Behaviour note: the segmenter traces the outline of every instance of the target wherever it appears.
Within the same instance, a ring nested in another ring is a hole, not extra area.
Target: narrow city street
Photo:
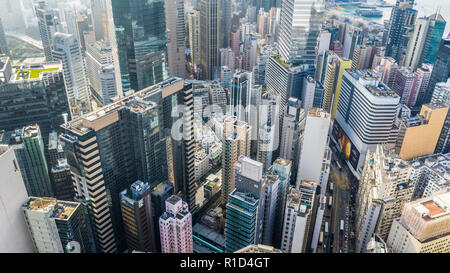
[[[354,234],[353,230],[354,212],[353,199],[356,194],[358,182],[349,169],[345,162],[341,161],[337,151],[333,146],[332,150],[333,152],[332,156],[330,173],[327,192],[327,207],[325,211],[322,227],[323,235],[323,243],[322,247],[318,249],[318,252],[337,253],[346,253],[354,251]],[[343,221],[343,230],[341,223]]]

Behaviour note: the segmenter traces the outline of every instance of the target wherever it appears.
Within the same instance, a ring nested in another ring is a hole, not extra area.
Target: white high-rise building
[[[350,70],[344,70],[341,89],[337,105],[336,118],[333,124],[332,137],[333,141],[337,144],[339,150],[345,153],[350,169],[358,178],[361,175],[366,153],[370,149],[375,149],[378,144],[387,143],[394,146],[398,133],[398,129],[394,123],[398,111],[400,96],[384,84],[375,76],[371,70]]]
[[[185,43],[185,27],[184,0],[165,0],[165,10],[167,33],[167,46],[168,56],[169,72],[170,76],[174,76],[184,78],[186,77]]]
[[[316,190],[317,184],[312,181],[300,181],[302,182],[295,187],[290,187],[287,197],[283,227],[283,230],[281,246],[281,250],[286,253],[305,253],[310,245],[314,228],[314,223],[313,219],[314,209],[317,205],[316,198]]]
[[[318,37],[322,27],[322,21],[324,18],[324,0],[281,0],[280,31],[278,41],[281,55],[285,62],[290,63],[301,63],[314,64],[315,60],[315,50]]]
[[[387,245],[392,248],[393,253],[450,253],[450,187],[442,191],[438,192],[429,197],[424,198],[405,204],[400,218],[394,220],[387,241]]]
[[[271,165],[275,158],[273,158],[273,154],[279,147],[279,134],[280,130],[279,113],[280,95],[274,92],[267,92],[262,95],[261,104],[258,113],[259,113],[258,132],[257,161],[263,163],[265,172]]]
[[[72,117],[74,117],[85,114],[91,111],[92,108],[90,98],[87,75],[86,73],[84,60],[80,45],[75,37],[71,34],[57,33],[54,36],[54,49],[52,53],[53,59],[61,62],[63,66],[63,73],[66,90]]]
[[[0,172],[2,177],[0,180],[0,222],[2,226],[0,230],[0,253],[31,253],[35,251],[29,232],[28,232],[21,208],[22,204],[28,196],[21,173],[18,167],[18,163],[13,149],[8,147],[8,145],[0,145]]]
[[[85,46],[87,47],[86,54],[86,68],[90,86],[98,99],[104,104],[110,103],[112,98],[118,95],[116,85],[114,62],[111,48],[107,42],[101,41],[102,42],[89,43]]]
[[[306,180],[313,181],[320,185],[322,190],[323,195],[327,187],[327,184],[330,167],[331,154],[331,150],[328,148],[329,138],[328,134],[331,120],[330,114],[322,109],[316,108],[311,108],[307,114],[305,128],[302,141],[301,142],[296,184],[298,185],[302,180]]]
[[[57,12],[49,8],[45,1],[39,1],[35,6],[35,12],[38,19],[38,25],[44,51],[46,61],[53,61],[52,52],[53,38],[56,32],[62,31],[59,19],[57,15]]]
[[[304,109],[305,113],[308,113],[309,109],[313,107],[315,91],[316,87],[316,82],[313,77],[312,77],[308,75],[304,80],[303,83],[302,94],[301,92],[302,108]]]

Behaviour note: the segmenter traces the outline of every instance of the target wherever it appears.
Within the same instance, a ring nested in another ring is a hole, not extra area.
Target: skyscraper
[[[95,252],[95,247],[90,222],[85,207],[78,202],[61,201],[54,198],[42,197],[44,198],[34,197],[30,197],[23,203],[22,208],[25,219],[36,249],[38,253],[69,253],[73,251],[84,253],[91,253]],[[75,246],[74,250],[72,245],[75,240]]]
[[[120,95],[116,84],[114,64],[112,49],[108,42],[100,41],[101,42],[89,43],[86,44],[86,69],[89,80],[90,89],[95,97],[105,105],[111,102],[113,97]]]
[[[54,34],[57,32],[62,30],[60,24],[56,11],[49,8],[45,1],[39,1],[35,6],[35,13],[38,20],[38,25],[41,39],[44,50],[45,57],[47,62],[53,61],[52,48],[54,40]]]
[[[31,125],[17,130],[16,131],[15,135],[11,138],[10,143],[14,149],[17,160],[18,166],[22,174],[23,180],[29,196],[46,197],[54,197],[54,190],[50,180],[47,164],[44,151],[44,143],[38,125]]]
[[[330,114],[322,109],[315,108],[311,108],[307,114],[305,128],[300,150],[298,161],[298,166],[296,182],[297,185],[303,180],[313,181],[322,187],[322,191],[324,194],[327,184],[330,165],[331,152],[328,146],[329,140],[328,133],[330,125]]]
[[[324,8],[324,0],[282,0],[281,3],[280,28],[280,33],[278,39],[278,43],[280,47],[280,54],[284,61],[288,63],[297,63],[314,64],[315,58],[315,49],[318,36],[321,30]]]
[[[150,87],[123,98],[118,101],[62,125],[66,133],[60,137],[65,144],[64,149],[71,167],[73,180],[76,187],[76,197],[86,202],[93,217],[97,219],[95,232],[100,251],[105,252],[114,252],[117,248],[120,252],[125,249],[125,237],[123,233],[120,205],[120,191],[128,187],[137,180],[150,181],[155,184],[167,180],[168,172],[169,156],[164,156],[174,151],[177,155],[176,160],[175,171],[177,190],[185,194],[194,205],[195,203],[195,185],[193,159],[191,161],[193,137],[177,140],[181,147],[174,150],[166,150],[167,144],[167,138],[173,123],[190,123],[185,125],[185,135],[192,133],[192,96],[190,85],[184,86],[184,81],[178,78],[174,78],[158,85]],[[171,116],[172,110],[171,105],[165,103],[174,101],[179,104],[184,102],[188,103],[182,117],[177,119]],[[102,207],[106,212],[98,212],[92,208]],[[100,197],[96,199],[90,197],[99,195],[98,191],[102,192]],[[107,198],[111,198],[113,204],[106,203]],[[98,161],[95,165],[91,166],[92,160]]]
[[[401,62],[401,59],[405,49],[406,49],[408,42],[407,31],[409,27],[413,27],[415,23],[417,14],[417,10],[413,9],[414,4],[415,0],[397,0],[395,5],[392,10],[390,19],[389,24],[390,27],[388,31],[387,38],[386,53],[384,54],[388,57],[393,57],[397,62]]]
[[[200,5],[200,48],[201,52],[200,57],[200,64],[202,79],[207,80],[212,80],[218,78],[219,60],[219,53],[221,34],[220,18],[221,14],[220,5],[221,0],[201,0]]]
[[[262,223],[262,219],[264,211],[264,202],[262,197],[263,191],[262,186],[263,172],[263,167],[261,163],[244,156],[243,156],[235,163],[234,170],[234,188],[227,200],[227,209],[225,229],[225,251],[229,253],[240,249],[246,246],[257,243],[261,240]]]
[[[192,221],[192,216],[188,208],[187,203],[182,200],[179,196],[173,195],[166,200],[166,211],[159,219],[161,247],[163,253],[193,253]]]
[[[245,122],[249,122],[250,109],[247,107],[250,107],[252,86],[252,73],[241,70],[236,72],[233,76],[231,88],[231,94],[230,113],[238,118],[238,120]]]
[[[155,241],[155,234],[153,221],[151,195],[149,184],[138,180],[131,185],[129,190],[127,189],[123,190],[120,194],[121,210],[128,250],[131,251],[156,252]]]
[[[240,121],[235,116],[227,116],[223,118],[223,126],[222,131],[223,140],[222,171],[222,200],[227,203],[229,194],[233,193],[234,187],[234,165],[240,156],[250,156],[250,150],[251,128],[247,123]]]
[[[124,92],[130,89],[137,91],[159,83],[167,79],[169,75],[168,63],[166,22],[165,11],[165,0],[146,1],[146,0],[112,0],[108,2],[110,12],[108,20],[114,22],[115,30],[115,41],[111,40],[113,50],[117,50],[121,76],[122,80],[122,87]]]
[[[191,60],[192,64],[198,66],[200,63],[201,48],[200,31],[201,31],[200,26],[200,11],[196,10],[194,10],[187,14],[189,34],[189,44]]]
[[[398,95],[385,85],[380,82],[378,78],[374,76],[373,72],[369,70],[345,70],[343,76],[340,98],[337,107],[337,111],[336,118],[333,125],[332,138],[337,145],[339,150],[345,155],[355,176],[359,177],[365,158],[366,153],[370,149],[375,149],[377,144],[386,143],[394,146],[398,131],[394,123],[400,99]]]
[[[184,8],[185,0],[165,0],[165,11],[167,30],[168,28],[167,37],[168,65],[169,65],[169,75],[177,77],[186,78],[185,44],[185,19]]]
[[[168,198],[174,194],[174,188],[170,180],[162,182],[152,189],[151,196],[153,215],[152,213],[153,218],[155,238],[155,245],[157,253],[161,252],[161,242],[160,238],[159,219],[165,211],[165,203]]]
[[[53,60],[59,60],[62,64],[64,76],[64,81],[68,98],[71,116],[74,117],[89,113],[92,109],[92,108],[84,59],[80,46],[76,38],[72,34],[56,33],[54,35],[54,48],[52,52]]]
[[[427,91],[424,96],[423,101],[418,103],[427,103],[431,101],[432,94],[435,87],[436,83],[441,82],[446,82],[450,76],[450,38],[445,38],[447,39],[442,39],[439,48],[436,59],[434,63],[433,69]]]
[[[423,50],[421,61],[423,63],[429,63],[434,64],[439,49],[439,45],[443,36],[446,24],[445,20],[440,13],[436,13],[427,17],[430,22],[427,35],[427,41]]]
[[[304,129],[305,123],[305,111],[301,109],[301,101],[295,98],[289,98],[285,116],[284,115],[282,134],[281,133],[280,150],[279,155],[281,158],[290,160],[296,163],[297,154],[301,138],[300,137]]]
[[[6,253],[10,252],[17,253],[31,253],[35,251],[31,237],[27,228],[21,207],[24,201],[28,196],[21,173],[17,165],[17,160],[15,156],[14,150],[6,145],[0,145],[0,172],[2,175],[2,179],[0,179],[0,209],[2,212],[0,215],[0,222],[2,223],[2,227],[0,231],[0,253]]]
[[[283,233],[281,245],[282,252],[291,253],[302,253],[309,252],[315,222],[313,217],[314,213],[314,207],[317,206],[315,198],[317,183],[310,181],[302,181],[295,187],[290,187],[287,197],[283,227]]]

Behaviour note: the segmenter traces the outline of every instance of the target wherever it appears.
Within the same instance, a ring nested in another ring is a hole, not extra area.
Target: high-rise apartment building
[[[337,106],[337,112],[335,121],[333,125],[332,136],[333,141],[337,144],[339,150],[344,153],[352,171],[358,177],[361,175],[366,153],[369,149],[375,149],[377,144],[386,143],[394,146],[397,136],[398,130],[394,125],[400,98],[397,94],[384,84],[368,70],[345,70],[343,76],[340,98]]]
[[[409,164],[398,157],[393,151],[388,149],[385,145],[378,145],[375,151],[368,152],[366,158],[363,172],[361,178],[357,196],[355,217],[356,235],[356,251],[360,252],[366,249],[367,244],[375,233],[384,240],[386,240],[394,220],[400,216],[403,205],[411,200],[414,190],[414,184],[410,181],[411,169]]]
[[[283,122],[283,127],[281,137],[279,155],[281,158],[291,160],[296,166],[297,162],[296,161],[302,133],[304,129],[306,117],[305,112],[301,107],[301,101],[295,98],[289,98],[286,111]]]
[[[270,91],[263,94],[261,100],[258,112],[257,131],[257,153],[256,160],[264,164],[263,170],[266,171],[271,166],[277,155],[279,148],[279,138],[280,128],[279,113],[280,95],[275,92]],[[250,124],[253,128],[255,122]]]
[[[177,77],[186,78],[185,41],[185,17],[184,8],[185,0],[165,0],[165,10],[167,33],[167,47],[168,55],[169,75]]]
[[[218,77],[219,61],[219,54],[221,35],[221,22],[220,18],[221,14],[221,0],[200,0],[200,64],[202,79],[207,80],[213,80]]]
[[[85,207],[78,202],[62,201],[54,198],[42,197],[30,197],[22,204],[22,210],[37,253],[69,253],[73,252],[90,253],[95,252],[95,247],[89,218]]]
[[[129,190],[127,189],[123,190],[120,195],[121,208],[125,234],[127,242],[127,247],[129,251],[156,252],[155,239],[155,235],[152,211],[151,193],[149,184],[138,180],[131,185]]]
[[[287,198],[288,190],[290,183],[291,179],[292,167],[292,162],[293,161],[281,158],[277,158],[274,162],[272,166],[267,170],[267,174],[272,175],[277,175],[279,180],[278,191],[278,195],[276,207],[274,227],[273,230],[273,235],[272,239],[273,243],[276,247],[281,247],[281,244],[283,232],[283,223],[285,215],[285,206]]]
[[[295,187],[290,187],[287,197],[283,227],[283,232],[281,246],[281,250],[286,253],[302,253],[309,252],[315,223],[314,218],[314,211],[317,206],[316,193],[317,182],[303,180]]]
[[[108,19],[114,25],[115,39],[110,38],[112,43],[113,51],[117,51],[118,61],[120,65],[120,73],[122,80],[122,85],[123,93],[131,89],[138,91],[166,80],[169,76],[167,44],[167,29],[165,11],[165,0],[145,1],[147,0],[111,0],[107,1]]]
[[[188,208],[187,203],[182,200],[179,196],[173,195],[166,200],[166,212],[159,218],[159,222],[161,243],[161,248],[163,253],[193,253],[192,221],[192,216]]]
[[[393,253],[446,253],[450,252],[450,213],[449,209],[450,205],[450,193],[448,188],[445,190],[437,192],[431,196],[424,198],[405,204],[403,208],[402,213],[399,219],[395,219],[391,228],[387,241],[387,245],[392,248]]]
[[[89,113],[92,109],[90,98],[90,95],[84,59],[80,46],[76,38],[72,34],[55,33],[54,38],[52,55],[53,59],[61,62],[62,64],[64,79],[68,101],[69,101],[70,113],[72,117],[77,117],[77,116]]]
[[[235,187],[234,184],[234,165],[240,156],[250,156],[251,127],[247,123],[240,121],[235,116],[227,116],[223,118],[222,137],[223,137],[222,172],[222,199],[226,204],[228,201],[228,197],[233,191]]]
[[[280,54],[284,61],[289,63],[314,64],[315,58],[315,50],[317,39],[321,30],[324,10],[324,0],[282,0],[281,3],[280,26],[280,33],[278,39],[278,43],[280,47]]]
[[[44,150],[44,144],[39,127],[40,126],[36,125],[30,125],[17,130],[10,140],[10,144],[13,148],[17,159],[17,165],[21,172],[26,189],[29,196],[46,197],[54,197],[54,190],[49,175],[47,163]]]

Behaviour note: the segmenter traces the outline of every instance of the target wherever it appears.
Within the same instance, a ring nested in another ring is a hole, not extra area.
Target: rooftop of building
[[[312,107],[314,108],[310,108],[308,112],[308,116],[315,117],[326,118],[330,118],[330,114],[326,111],[324,109],[318,108]]]
[[[55,62],[48,62],[50,63],[34,64],[27,64],[14,67],[13,72],[11,78],[11,82],[31,81],[36,80],[41,80],[43,75],[47,73],[59,72],[62,71],[62,64]]]
[[[128,95],[114,102],[96,110],[61,125],[62,127],[71,131],[79,135],[83,135],[89,132],[92,128],[94,123],[110,114],[119,110],[124,107],[129,109],[129,110],[137,113],[146,111],[153,108],[156,108],[157,104],[147,99],[151,96],[155,94],[159,91],[162,91],[163,95],[167,95],[172,93],[176,90],[183,88],[185,82],[180,78],[173,77],[159,84],[148,87],[142,90]]]
[[[256,245],[253,244],[245,247],[239,250],[235,251],[235,253],[283,253],[282,251],[271,246],[264,245],[260,244]]]
[[[425,156],[415,158],[410,161],[411,167],[415,169],[426,168],[432,172],[434,181],[442,186],[447,184],[450,185],[450,153],[446,154],[433,154]]]
[[[206,226],[200,223],[196,223],[193,227],[193,230],[192,230],[194,234],[199,235],[210,240],[211,241],[221,246],[225,246],[225,236]]]
[[[176,195],[173,195],[171,196],[165,201],[173,205],[175,205],[179,202],[182,201],[182,198]]]
[[[291,163],[291,161],[287,159],[279,158],[277,158],[274,163],[275,164],[282,166],[286,166],[285,167],[290,165]]]
[[[380,80],[377,76],[373,71],[368,69],[364,70],[353,69],[345,70],[344,74],[347,73],[355,80],[369,91],[373,96],[380,97],[388,97],[399,98],[398,94],[383,83]]]
[[[422,218],[426,221],[430,221],[435,220],[441,217],[450,215],[450,192],[447,191],[442,193],[434,195],[430,198],[426,198],[421,202],[420,202],[414,206],[415,210],[422,215]]]
[[[165,193],[168,193],[173,187],[172,183],[169,181],[165,181],[160,183],[152,189],[152,194],[155,195],[161,195]]]
[[[43,198],[39,197],[31,197],[22,205],[26,210],[40,212],[45,212],[43,213],[51,212],[50,218],[62,220],[68,220],[72,216],[73,212],[77,209],[80,204],[78,202],[74,202],[58,200],[56,198],[44,197]]]

